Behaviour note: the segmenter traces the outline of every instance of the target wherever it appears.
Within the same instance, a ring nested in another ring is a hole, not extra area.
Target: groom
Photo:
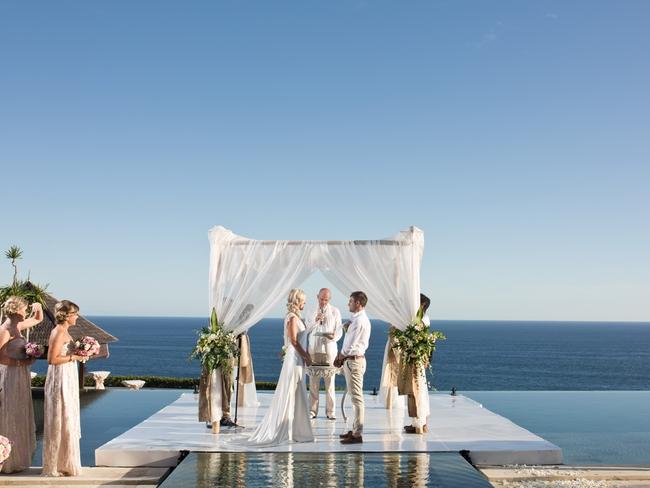
[[[366,368],[365,352],[368,346],[371,329],[371,325],[365,311],[365,307],[367,303],[367,295],[361,291],[355,291],[350,296],[348,306],[353,315],[348,325],[342,348],[334,363],[335,366],[343,366],[344,373],[346,380],[348,394],[350,395],[353,407],[353,421],[352,430],[340,436],[342,444],[354,444],[363,442],[362,435],[365,410],[363,392],[363,378]]]

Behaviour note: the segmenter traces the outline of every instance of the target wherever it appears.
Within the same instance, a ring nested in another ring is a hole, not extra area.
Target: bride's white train
[[[244,444],[259,447],[273,446],[291,442],[314,442],[314,437],[311,425],[307,393],[305,386],[304,373],[305,361],[308,365],[310,361],[307,351],[308,330],[300,316],[300,311],[304,308],[305,296],[303,290],[295,289],[290,292],[287,305],[288,311],[284,323],[284,339],[285,353],[282,368],[271,404],[263,419],[249,438],[242,440]]]

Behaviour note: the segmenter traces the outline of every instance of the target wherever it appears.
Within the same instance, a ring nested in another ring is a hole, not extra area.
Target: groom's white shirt
[[[368,347],[371,328],[370,322],[364,309],[353,314],[351,318],[351,322],[346,333],[341,351],[341,354],[345,356],[359,356],[364,355]]]

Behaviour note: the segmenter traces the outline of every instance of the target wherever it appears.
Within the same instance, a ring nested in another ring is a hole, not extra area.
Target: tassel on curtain
[[[239,391],[238,406],[246,406],[247,397],[245,385],[253,383],[254,381],[253,360],[250,347],[250,337],[245,333],[241,338],[240,360],[239,383]]]
[[[395,350],[393,346],[394,339],[389,335],[385,350],[382,375],[380,383],[380,393],[385,404],[385,409],[391,409],[395,406],[400,407],[403,405],[398,402],[399,398],[398,384],[400,369],[399,351]]]

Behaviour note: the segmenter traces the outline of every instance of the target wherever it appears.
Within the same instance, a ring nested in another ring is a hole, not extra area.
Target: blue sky
[[[0,2],[0,160],[5,210],[0,249],[19,244],[26,254],[19,267],[60,297],[76,300],[87,314],[146,315],[203,315],[207,309],[208,228],[220,224],[242,235],[262,239],[360,239],[385,237],[414,224],[426,233],[421,287],[431,296],[434,319],[650,320],[649,198],[650,168],[650,63],[650,3],[643,1],[415,2],[378,1],[214,2],[35,2]],[[304,285],[311,296],[324,281],[317,276]],[[8,282],[12,269],[7,261],[0,265],[1,281]]]

